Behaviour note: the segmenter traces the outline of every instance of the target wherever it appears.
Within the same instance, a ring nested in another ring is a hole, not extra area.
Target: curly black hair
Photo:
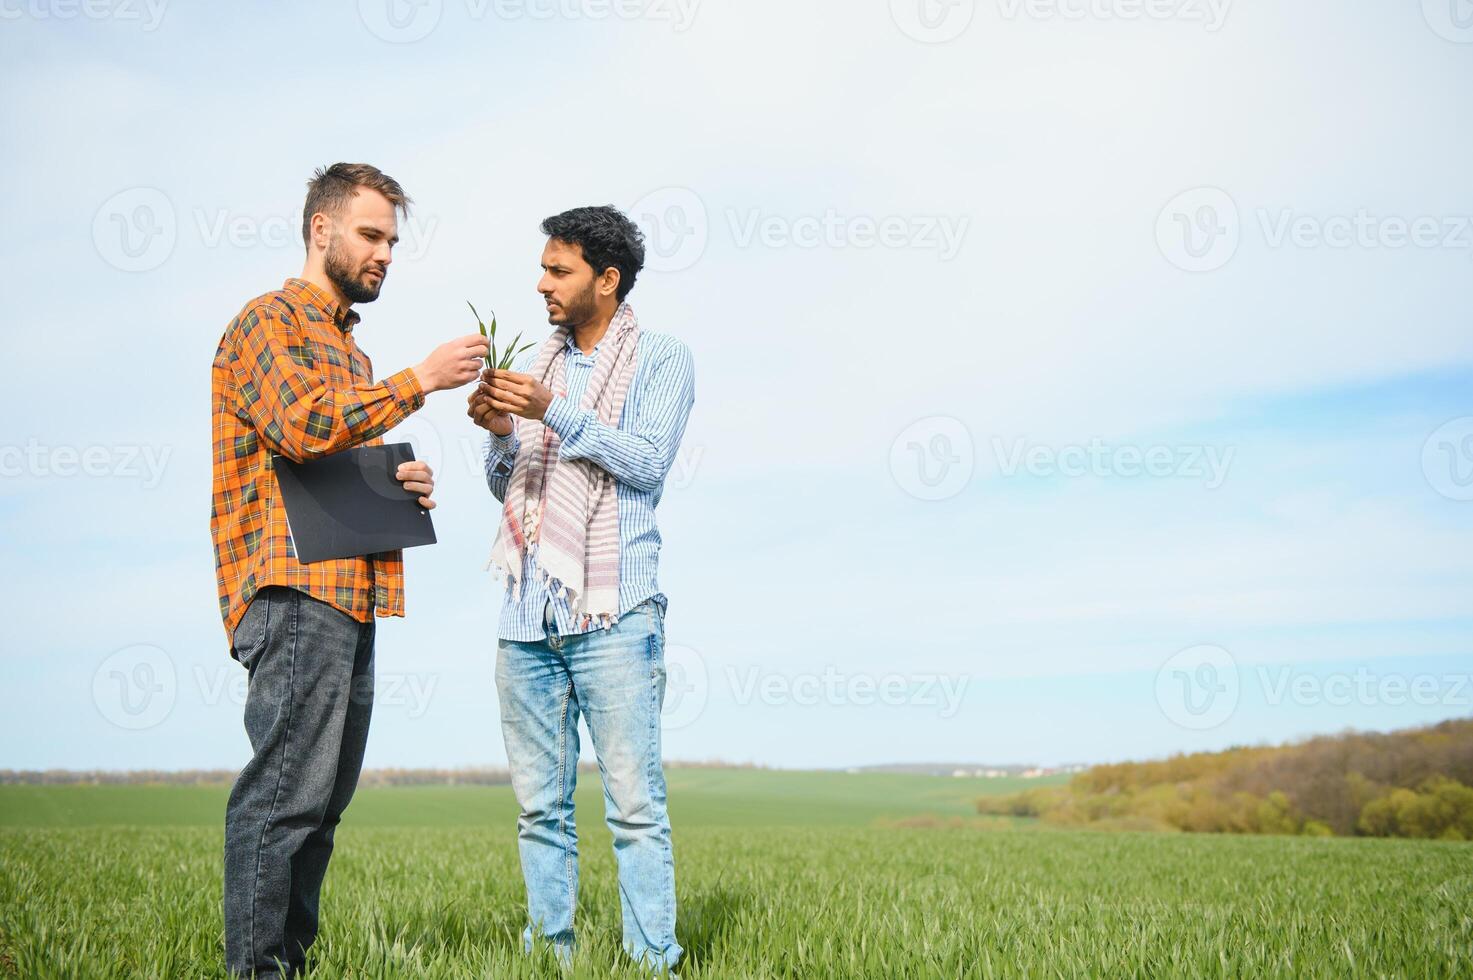
[[[621,302],[632,288],[645,260],[644,234],[628,217],[611,205],[574,208],[544,219],[540,227],[541,232],[555,239],[580,248],[583,256],[598,276],[612,266],[620,275],[615,297]]]

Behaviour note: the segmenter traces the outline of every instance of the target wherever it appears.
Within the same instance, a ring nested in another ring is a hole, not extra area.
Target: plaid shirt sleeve
[[[245,313],[234,333],[235,351],[229,361],[237,386],[239,402],[260,435],[273,450],[296,462],[369,442],[405,419],[424,404],[425,394],[412,369],[406,369],[380,382],[333,388],[315,368],[315,358],[339,355],[308,340],[282,309],[271,305],[258,305]]]

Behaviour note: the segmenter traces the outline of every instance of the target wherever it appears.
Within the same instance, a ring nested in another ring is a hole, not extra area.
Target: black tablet
[[[289,528],[298,560],[304,563],[367,555],[437,542],[429,512],[418,503],[419,494],[406,490],[394,476],[400,464],[414,459],[413,449],[407,442],[353,448],[301,464],[273,453],[273,466],[287,514]]]

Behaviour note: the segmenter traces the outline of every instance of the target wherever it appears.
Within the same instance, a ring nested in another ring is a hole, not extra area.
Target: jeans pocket
[[[651,677],[658,680],[664,673],[665,636],[664,631],[663,614],[657,604],[650,602],[648,613],[650,626],[648,643]]]
[[[270,623],[273,587],[266,587],[257,592],[239,621],[232,635],[231,653],[249,672],[253,672],[256,664],[265,648]]]

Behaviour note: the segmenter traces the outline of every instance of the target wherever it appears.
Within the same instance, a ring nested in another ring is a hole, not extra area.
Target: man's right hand
[[[515,424],[513,417],[508,413],[499,411],[492,407],[488,383],[493,373],[487,368],[481,372],[482,384],[478,384],[468,398],[468,416],[479,426],[486,429],[496,435],[503,437],[511,435]]]
[[[480,372],[490,348],[487,338],[476,334],[467,335],[439,346],[422,362],[413,368],[423,390],[429,392],[457,388],[475,379]]]

